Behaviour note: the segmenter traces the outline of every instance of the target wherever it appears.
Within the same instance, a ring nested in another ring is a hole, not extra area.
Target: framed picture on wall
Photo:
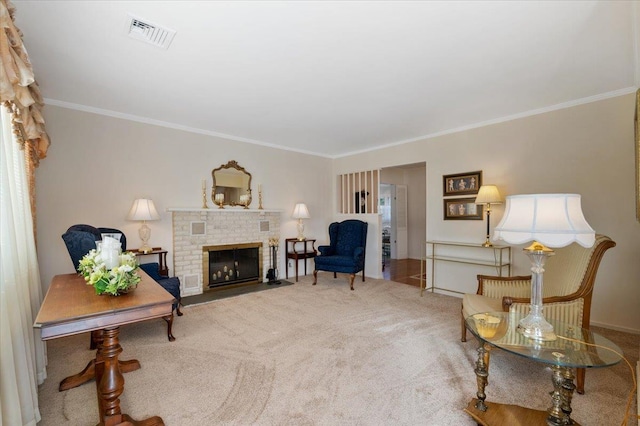
[[[475,198],[451,198],[449,199],[444,199],[444,220],[482,220],[483,205],[475,205]]]
[[[457,174],[443,175],[443,196],[464,195],[477,194],[479,189],[482,184],[482,171],[473,171],[475,172],[459,173]]]

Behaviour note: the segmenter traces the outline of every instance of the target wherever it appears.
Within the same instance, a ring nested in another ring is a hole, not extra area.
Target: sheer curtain
[[[11,124],[11,115],[4,106],[0,106],[0,291],[0,426],[35,425],[40,419],[38,404],[37,385],[46,379],[46,363],[45,346],[33,324],[42,300],[42,293],[35,244],[28,180],[26,174],[26,164],[25,153],[16,141]]]

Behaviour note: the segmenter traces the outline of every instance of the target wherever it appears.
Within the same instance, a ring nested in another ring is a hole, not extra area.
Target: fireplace
[[[167,208],[172,215],[173,249],[173,255],[169,254],[169,262],[173,261],[173,275],[179,277],[181,282],[181,293],[183,297],[200,294],[209,289],[208,259],[204,260],[204,255],[208,256],[208,249],[203,252],[203,246],[226,245],[236,247],[252,242],[258,242],[262,244],[264,254],[260,254],[262,260],[260,277],[257,282],[265,281],[264,273],[272,266],[267,251],[270,239],[280,235],[280,219],[282,212],[278,210],[257,210],[238,208],[213,209],[175,208]]]
[[[224,287],[249,284],[253,284],[262,282],[262,248],[263,244],[259,242],[254,243],[232,244],[205,246],[202,247],[203,281],[203,291],[207,291],[217,289]]]

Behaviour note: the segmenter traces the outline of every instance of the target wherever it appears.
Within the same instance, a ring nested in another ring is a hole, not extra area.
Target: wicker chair
[[[585,248],[575,243],[555,250],[555,255],[545,263],[543,294],[544,314],[546,318],[574,325],[578,328],[590,329],[590,313],[594,283],[600,262],[605,252],[616,245],[608,236],[597,235],[593,247]],[[464,294],[462,302],[461,341],[466,342],[466,333],[465,318],[476,313],[502,311],[512,311],[521,313],[526,315],[529,311],[531,292],[531,276],[499,277],[478,275],[478,288],[476,294]],[[577,369],[577,392],[584,394],[585,369]]]

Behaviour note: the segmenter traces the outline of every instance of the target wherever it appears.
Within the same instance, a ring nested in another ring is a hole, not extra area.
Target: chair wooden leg
[[[180,311],[181,299],[182,298],[178,299],[177,307],[176,308],[176,312],[177,316],[181,316],[184,314]]]
[[[585,383],[586,369],[584,368],[580,368],[576,369],[576,391],[581,395],[585,393],[585,387],[584,389]]]
[[[362,281],[365,282],[365,272],[363,268],[362,275]]]
[[[173,312],[168,316],[163,317],[163,318],[167,323],[167,330],[168,340],[171,342],[175,341],[175,337],[172,334]]]
[[[350,288],[353,292],[354,289],[353,284],[355,278],[355,274],[350,274],[349,277],[350,284]]]
[[[314,270],[313,275],[314,280],[313,281],[312,285],[316,285],[317,281],[317,275],[318,271],[316,270]]]
[[[337,273],[335,271],[334,273],[334,279],[338,278],[337,277]]]
[[[464,316],[461,313],[461,342],[466,342],[467,340],[467,332],[465,320]]]

